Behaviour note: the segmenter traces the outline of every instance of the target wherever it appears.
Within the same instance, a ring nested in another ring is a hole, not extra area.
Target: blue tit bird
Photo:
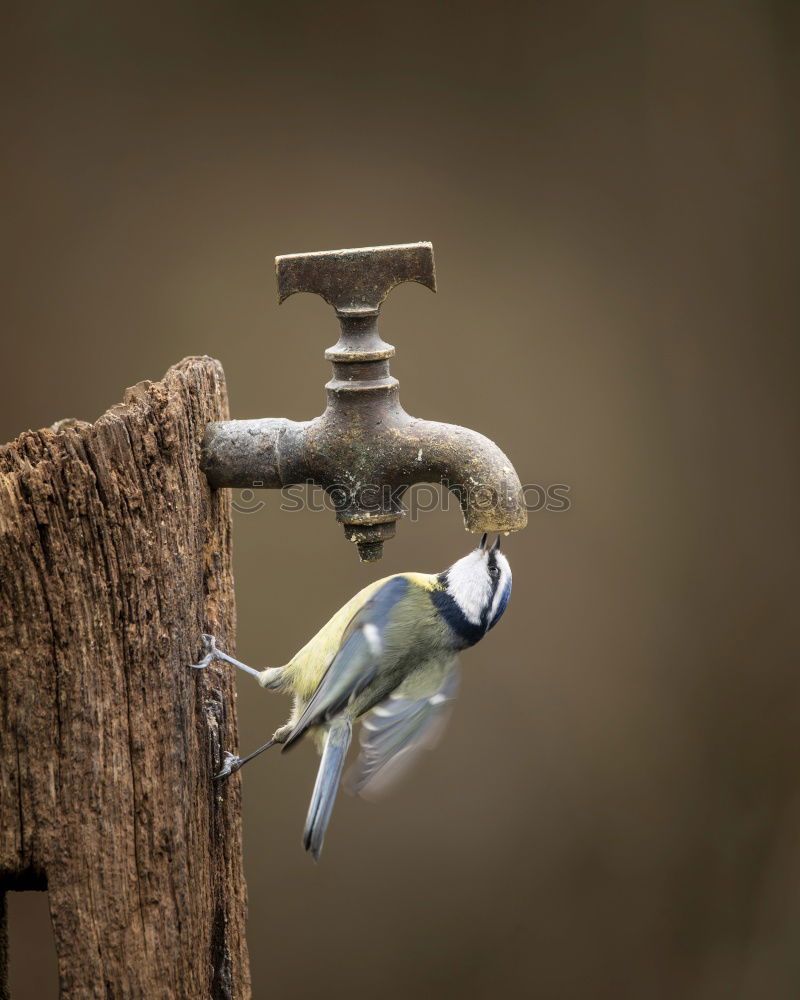
[[[378,580],[354,595],[285,666],[255,670],[218,649],[213,636],[203,635],[205,657],[194,667],[200,670],[219,658],[255,676],[262,687],[294,696],[292,716],[265,745],[243,759],[226,752],[223,770],[215,777],[224,778],[273,745],[282,744],[284,752],[309,734],[322,756],[304,830],[303,843],[315,860],[319,858],[352,737],[353,723],[361,718],[360,754],[349,784],[352,790],[363,793],[377,790],[432,741],[443,722],[458,685],[458,652],[477,643],[500,620],[509,600],[513,581],[509,563],[500,550],[500,538],[488,549],[485,534],[478,547],[441,574],[401,573]]]

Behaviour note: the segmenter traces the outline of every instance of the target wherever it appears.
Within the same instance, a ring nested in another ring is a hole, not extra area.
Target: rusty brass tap
[[[396,350],[380,338],[377,325],[381,304],[395,284],[414,280],[436,291],[432,244],[423,243],[286,255],[276,258],[279,303],[301,290],[318,294],[335,309],[341,328],[339,341],[324,353],[333,366],[333,379],[326,384],[327,404],[324,414],[304,423],[278,417],[209,423],[202,448],[202,466],[212,487],[275,488],[304,483],[320,486],[330,494],[347,539],[356,543],[361,561],[380,560],[384,541],[394,536],[396,521],[404,514],[402,495],[408,487],[420,482],[441,482],[458,497],[467,531],[517,531],[528,523],[520,480],[506,455],[488,438],[460,426],[416,419],[405,412],[399,401],[399,382],[389,374],[389,360]]]

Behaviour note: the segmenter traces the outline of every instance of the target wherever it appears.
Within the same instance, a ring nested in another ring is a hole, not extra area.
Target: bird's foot
[[[219,649],[216,644],[216,640],[214,636],[209,634],[203,633],[201,637],[203,645],[203,656],[198,664],[189,664],[188,666],[194,669],[204,669],[210,665],[214,660],[222,660],[232,665],[257,678],[261,676],[261,672],[245,664]]]
[[[219,773],[215,776],[215,780],[226,777],[238,770],[245,764],[277,743],[282,741],[273,737],[265,744],[244,758],[239,757],[224,750],[224,757],[223,766]]]
[[[224,751],[224,758],[223,765],[219,773],[214,776],[214,780],[219,780],[229,776],[240,768],[243,762],[238,756],[227,751]]]
[[[199,663],[193,664],[188,664],[188,666],[194,669],[205,669],[218,657],[219,653],[216,646],[216,641],[214,635],[203,633],[201,636],[203,647],[203,655]]]

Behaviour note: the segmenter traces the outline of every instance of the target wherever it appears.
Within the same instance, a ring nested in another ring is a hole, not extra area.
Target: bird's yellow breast
[[[284,677],[294,694],[304,700],[311,697],[340,647],[343,635],[352,618],[391,577],[386,577],[372,583],[360,591],[335,613],[329,621],[298,651],[285,668]],[[416,573],[398,574],[424,590],[433,590],[440,586],[435,575]]]

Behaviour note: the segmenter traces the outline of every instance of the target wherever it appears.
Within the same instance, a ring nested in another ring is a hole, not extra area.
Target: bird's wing
[[[378,674],[381,665],[386,627],[392,611],[411,585],[404,576],[396,576],[389,579],[354,616],[343,635],[340,648],[284,745],[286,751],[309,727],[329,720],[360,694]]]
[[[404,684],[380,703],[363,719],[360,736],[361,752],[357,762],[347,778],[347,790],[369,796],[381,793],[401,775],[418,756],[422,749],[432,749],[441,734],[448,718],[450,705],[456,696],[459,684],[459,669],[453,664],[446,670],[443,678],[429,692],[421,692],[416,684],[412,694],[403,692]]]

